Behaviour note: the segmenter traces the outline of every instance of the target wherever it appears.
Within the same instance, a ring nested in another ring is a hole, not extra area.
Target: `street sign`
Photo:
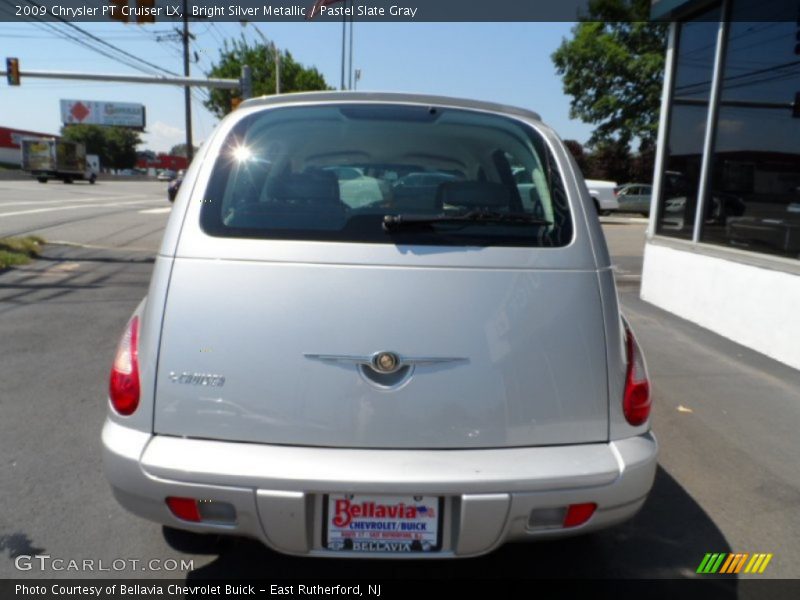
[[[66,125],[75,124],[86,124],[128,127],[138,129],[145,129],[145,108],[143,104],[76,100],[61,100],[60,103],[62,123]]]

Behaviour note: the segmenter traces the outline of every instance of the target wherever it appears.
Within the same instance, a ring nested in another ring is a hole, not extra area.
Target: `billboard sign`
[[[62,123],[66,125],[77,124],[84,124],[127,127],[139,129],[145,129],[145,108],[143,104],[76,100],[61,100],[60,103]]]

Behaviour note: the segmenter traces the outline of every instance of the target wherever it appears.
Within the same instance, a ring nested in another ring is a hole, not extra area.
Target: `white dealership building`
[[[653,0],[652,19],[671,21],[669,37],[650,222],[645,250],[641,295],[644,300],[796,368],[800,368],[800,321],[796,305],[800,305],[800,16],[797,0],[723,0],[719,1]]]

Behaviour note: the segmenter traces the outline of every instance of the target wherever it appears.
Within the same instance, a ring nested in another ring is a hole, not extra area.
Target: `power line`
[[[73,42],[87,49],[102,55],[111,60],[118,62],[143,73],[152,74],[152,72],[139,66],[138,63],[126,60],[120,57],[116,57],[99,48],[96,47],[85,41],[66,32],[61,30],[51,23],[41,21],[34,24],[41,29],[51,30],[56,36]]]
[[[113,45],[70,22],[62,17],[56,16],[57,19],[81,34],[109,48],[113,51],[125,56],[133,60],[144,64],[156,70],[170,75],[177,76],[178,74],[158,66]],[[43,6],[33,0],[26,0],[27,3],[33,6],[41,8]]]
[[[724,83],[723,88],[730,88],[727,82],[741,79],[757,75],[776,71],[799,65],[800,65],[800,60],[797,60],[768,67],[734,75],[727,76],[722,79]],[[675,91],[686,92],[688,88],[710,85],[712,80],[705,81],[686,85],[676,88]],[[788,73],[780,73],[779,76],[785,75]],[[791,74],[797,73],[793,70]]]

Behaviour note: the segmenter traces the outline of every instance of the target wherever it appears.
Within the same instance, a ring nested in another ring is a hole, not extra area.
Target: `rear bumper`
[[[322,548],[322,496],[335,492],[407,495],[436,495],[445,497],[443,551],[430,558],[473,556],[488,552],[508,541],[544,539],[580,534],[610,526],[630,518],[643,504],[654,480],[658,445],[651,433],[609,443],[572,446],[478,450],[370,450],[275,446],[156,436],[130,429],[108,419],[103,430],[104,468],[117,500],[132,513],[166,525],[199,532],[229,533],[256,538],[275,550],[291,554],[325,556],[342,555]],[[197,524],[175,518],[164,503],[167,495],[229,502],[236,508],[236,525]],[[531,510],[594,502],[598,509],[586,524],[571,528],[531,528],[528,523]],[[345,556],[359,556],[350,550]],[[419,558],[419,553],[403,556]]]

